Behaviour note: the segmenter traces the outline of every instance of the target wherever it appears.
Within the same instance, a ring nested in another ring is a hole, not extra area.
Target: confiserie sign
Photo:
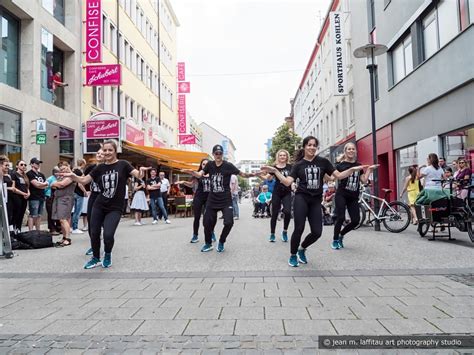
[[[86,86],[94,86],[117,85],[121,85],[121,64],[112,64],[110,65],[104,65],[86,66]]]
[[[87,138],[93,139],[104,138],[119,138],[120,134],[120,120],[88,120],[86,123]]]
[[[85,36],[86,44],[86,63],[97,63],[102,61],[102,54],[101,41],[102,35],[101,31],[102,25],[102,19],[101,0],[86,0],[86,17],[85,24],[86,32]]]
[[[187,127],[186,118],[186,99],[185,95],[178,95],[178,129],[179,133],[186,133],[186,125]]]

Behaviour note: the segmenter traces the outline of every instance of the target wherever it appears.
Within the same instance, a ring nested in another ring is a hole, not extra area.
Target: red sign
[[[184,81],[185,79],[185,63],[183,62],[178,62],[177,65],[177,80],[180,81]]]
[[[86,135],[88,139],[102,139],[115,138],[119,138],[120,134],[120,120],[88,120],[86,123]]]
[[[196,137],[192,134],[189,134],[185,135],[179,135],[179,144],[196,144]]]
[[[190,82],[179,82],[178,85],[178,93],[190,93]]]
[[[110,65],[106,65],[86,66],[86,85],[89,86],[119,85],[121,85],[121,68],[120,64],[114,64]]]
[[[145,142],[145,135],[143,131],[136,128],[128,124],[126,126],[126,140],[129,142],[139,145],[144,146]]]
[[[85,22],[86,32],[85,38],[86,36],[86,63],[97,63],[102,61],[102,49],[101,45],[102,37],[102,19],[101,0],[86,0],[86,18]]]
[[[162,148],[162,147],[166,147],[165,143],[164,143],[159,140],[155,138],[153,138],[153,147]]]
[[[178,95],[178,127],[179,133],[186,133],[186,99],[185,95]]]

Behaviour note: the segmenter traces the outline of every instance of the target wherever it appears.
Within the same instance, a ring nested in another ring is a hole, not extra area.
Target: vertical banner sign
[[[190,93],[190,83],[188,82],[179,82],[178,85],[178,93]]]
[[[185,95],[178,95],[178,129],[180,134],[182,133],[186,133],[186,99]]]
[[[347,95],[347,88],[346,63],[346,55],[345,40],[343,28],[343,19],[342,21],[343,13],[341,12],[330,12],[330,25],[332,46],[334,89],[334,96],[340,96]]]
[[[185,81],[185,63],[183,62],[178,62],[177,65],[177,80],[180,81]]]
[[[86,63],[97,63],[102,61],[102,50],[101,46],[102,38],[102,21],[101,0],[86,0],[86,22],[85,26],[86,30],[86,47]]]

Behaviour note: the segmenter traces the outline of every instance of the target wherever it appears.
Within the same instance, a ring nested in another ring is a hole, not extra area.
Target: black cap
[[[212,150],[212,152],[213,154],[217,152],[223,153],[223,147],[220,145],[218,144],[214,146]]]
[[[30,160],[30,164],[40,164],[44,162],[40,160],[39,159],[35,157]]]

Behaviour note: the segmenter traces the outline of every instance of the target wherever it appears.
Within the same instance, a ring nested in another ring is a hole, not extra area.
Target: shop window
[[[42,0],[42,6],[57,20],[64,25],[65,21],[64,0]]]
[[[60,127],[59,136],[59,146],[60,144],[59,151],[61,155],[71,156],[71,159],[74,155],[74,131],[66,128],[64,127]]]
[[[397,190],[400,191],[403,189],[405,178],[409,175],[408,170],[410,166],[418,165],[417,145],[413,145],[399,150],[397,152],[397,165],[398,167],[397,172],[397,176],[398,186]]]
[[[21,117],[20,113],[15,112],[8,110],[0,108],[0,154],[7,155],[10,160],[14,163],[21,158],[21,145],[22,141],[21,132]]]
[[[471,168],[473,163],[472,159],[474,155],[474,125],[465,129],[451,132],[443,136],[442,137],[443,154],[449,165],[451,162],[461,157],[469,161]]]
[[[53,36],[50,32],[43,28],[41,30],[41,99],[64,109],[64,88],[58,83],[65,82],[65,79],[63,75],[64,71],[64,53],[53,45]]]
[[[12,16],[0,7],[0,36],[1,40],[0,53],[0,82],[18,89],[18,58],[19,36],[19,21]]]

